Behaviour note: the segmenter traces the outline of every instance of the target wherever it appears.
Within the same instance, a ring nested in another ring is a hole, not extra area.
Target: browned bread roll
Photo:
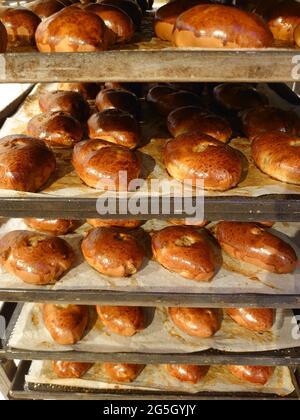
[[[287,111],[269,106],[254,108],[244,112],[242,115],[243,133],[252,141],[254,137],[267,132],[275,131],[293,135],[300,135],[300,120],[297,114],[292,111]]]
[[[28,135],[45,141],[50,147],[59,148],[61,147],[66,148],[71,148],[83,138],[83,129],[80,123],[71,115],[60,111],[56,112],[51,112],[40,114],[35,116],[28,122],[27,129]]]
[[[115,363],[103,363],[103,368],[105,373],[112,381],[121,382],[133,382],[139,375],[143,369],[144,369],[145,365],[137,364]]]
[[[104,111],[110,109],[117,109],[131,114],[136,117],[139,115],[140,109],[139,102],[135,94],[132,93],[123,89],[102,89],[98,94],[96,98],[96,105],[99,111]]]
[[[167,120],[167,126],[170,133],[175,137],[188,132],[198,131],[208,135],[226,144],[230,139],[232,135],[232,130],[229,123],[222,117],[204,112],[202,108],[198,107],[190,106],[177,109],[169,114]]]
[[[96,306],[97,312],[103,324],[112,332],[122,336],[130,337],[134,335],[145,328],[145,320],[143,308],[139,307],[117,306]]]
[[[204,379],[208,372],[210,368],[209,366],[190,365],[182,364],[169,364],[164,366],[168,373],[173,377],[180,381],[192,384],[196,384]]]
[[[76,220],[56,219],[29,218],[23,220],[26,224],[26,225],[35,230],[49,234],[56,235],[64,235],[75,231],[79,226],[80,222]]]
[[[294,32],[297,26],[300,22],[300,5],[298,1],[292,0],[286,0],[274,5],[268,12],[266,16],[265,16],[269,27],[275,39],[279,41],[283,41],[293,45],[294,41]]]
[[[275,319],[275,310],[271,309],[263,308],[229,308],[224,311],[236,322],[236,323],[243,327],[252,331],[259,332],[265,332],[271,330],[273,326]]]
[[[188,182],[195,186],[201,187],[202,181],[204,190],[226,191],[234,187],[240,182],[243,169],[243,163],[239,153],[231,147],[219,141],[212,137],[197,131],[183,134],[167,142],[164,149],[163,156],[165,165],[170,175],[179,181],[184,182]]]
[[[252,366],[228,366],[230,373],[239,379],[243,381],[259,385],[266,385],[274,374],[275,369],[274,367]]]
[[[112,6],[117,7],[123,11],[128,15],[130,16],[134,23],[137,28],[139,28],[141,24],[143,15],[142,16],[142,11],[140,7],[137,2],[130,0],[98,0],[98,3]]]
[[[120,110],[114,109],[108,109],[104,111],[94,114],[88,119],[88,125],[89,137],[92,138],[100,139],[132,149],[135,149],[138,145],[140,141],[140,128],[135,118],[130,114]]]
[[[113,229],[103,228],[97,228],[90,231],[82,243],[82,251],[86,260],[91,266],[102,274],[113,277],[127,277],[133,275],[141,268],[145,254],[143,248],[131,234],[120,232]]]
[[[300,137],[292,136],[282,133],[270,132],[268,133],[262,134],[254,138],[252,145],[252,156],[256,164],[260,170],[273,178],[283,182],[300,185]]]
[[[98,15],[104,22],[111,37],[114,42],[120,43],[129,42],[132,38],[134,36],[135,28],[133,21],[130,16],[118,7],[102,4],[97,3],[95,4],[91,4],[86,7],[85,10],[92,12]]]
[[[105,227],[109,228],[110,227],[119,228],[135,229],[141,226],[141,225],[145,222],[140,220],[114,219],[87,219],[87,223],[88,223],[94,227]]]
[[[86,100],[94,100],[96,97],[100,89],[100,85],[96,83],[60,83],[58,86],[58,91],[72,91],[80,93]]]
[[[187,10],[199,4],[204,3],[210,3],[210,1],[200,0],[174,0],[164,5],[157,10],[155,14],[154,21],[154,30],[157,37],[163,40],[172,41],[172,35],[175,24],[178,17],[180,15]]]
[[[4,53],[5,52],[7,48],[8,38],[7,32],[5,27],[1,21],[0,19],[0,53]]]
[[[98,189],[124,191],[130,190],[130,182],[139,178],[141,173],[141,165],[140,160],[136,153],[124,147],[116,145],[100,140],[88,140],[76,144],[74,148],[73,157],[73,165],[80,178],[90,187]]]
[[[260,227],[254,223],[234,222],[220,222],[215,228],[216,237],[223,250],[232,257],[259,267],[271,272],[281,274],[293,272],[296,268],[298,261],[296,254],[291,246],[278,237]]]
[[[43,113],[50,112],[55,112],[60,111],[65,112],[70,114],[79,121],[86,121],[89,116],[90,112],[89,106],[87,102],[80,93],[71,91],[52,91],[43,93],[39,98],[39,104],[40,108]]]
[[[147,100],[156,110],[160,115],[166,116],[176,109],[188,106],[201,106],[201,98],[197,95],[193,93],[188,91],[178,90],[173,87],[165,85],[158,85],[150,89],[147,95]]]
[[[168,309],[169,316],[172,321],[179,329],[185,333],[190,336],[202,338],[208,338],[213,336],[220,330],[222,321],[222,316],[221,311],[217,309],[195,308],[178,308],[173,307]]]
[[[89,318],[89,312],[87,306],[74,305],[43,304],[43,317],[44,323],[53,340],[59,344],[64,345],[70,345],[75,344],[82,339],[88,324]]]
[[[181,14],[176,21],[173,34],[173,44],[178,47],[218,48],[264,48],[273,46],[273,37],[271,32],[263,20],[258,16],[233,7],[221,5],[198,5]]]
[[[56,167],[56,160],[52,150],[51,152],[43,141],[23,135],[12,135],[4,137],[0,141],[0,188],[20,191],[33,192],[37,192],[41,187],[45,185],[55,171]]]
[[[109,36],[104,22],[95,14],[70,5],[41,22],[36,31],[36,43],[39,51],[44,53],[55,52],[91,52],[107,50],[109,42]]]
[[[92,363],[75,362],[61,361],[52,361],[52,369],[56,375],[60,378],[74,378],[78,379],[85,375],[86,374],[88,370],[90,370],[93,365]]]
[[[8,40],[8,44],[11,46],[18,46],[35,45],[35,33],[37,28],[41,21],[41,19],[34,13],[32,11],[22,7],[18,7],[14,8],[0,8],[0,19],[2,23],[5,27],[7,32]]]
[[[14,274],[26,283],[38,285],[54,284],[73,264],[75,257],[72,249],[67,242],[60,238],[56,237],[39,234],[29,231],[15,230],[3,236],[0,241],[0,263],[8,272]]]
[[[56,13],[65,7],[65,5],[59,1],[57,0],[36,0],[32,2],[27,4],[26,7],[29,9],[42,19],[42,20]]]
[[[237,112],[243,111],[247,109],[254,108],[268,104],[268,100],[266,96],[250,85],[237,83],[224,83],[215,87],[213,91],[215,102],[224,109],[228,111]]]
[[[191,218],[192,219],[168,219],[168,220],[171,224],[178,225],[191,226],[200,228],[206,226],[209,222],[204,220],[200,220]]]
[[[177,273],[186,278],[198,281],[210,281],[215,274],[221,263],[221,259],[217,249],[216,249],[206,233],[199,232],[192,228],[183,226],[170,226],[154,233],[152,237],[152,247],[154,258],[164,267],[170,271]]]

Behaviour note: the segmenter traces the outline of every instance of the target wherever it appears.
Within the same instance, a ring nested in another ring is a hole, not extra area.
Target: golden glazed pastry
[[[97,228],[90,231],[82,243],[82,252],[87,262],[95,269],[103,275],[114,277],[127,277],[133,275],[141,268],[145,254],[144,250],[138,242],[131,234],[107,228]]]
[[[22,7],[17,7],[15,8],[0,8],[0,19],[2,23],[5,27],[7,32],[8,42],[11,47],[20,46],[35,45],[35,33],[37,28],[41,21],[41,19],[34,13],[32,11]]]
[[[98,94],[96,98],[96,105],[99,111],[102,111],[115,109],[131,114],[136,117],[140,114],[140,107],[138,99],[135,94],[129,91],[122,89],[106,89],[101,90]]]
[[[70,269],[75,259],[74,252],[67,242],[60,238],[36,233],[24,230],[15,230],[3,236],[0,241],[0,263],[8,272],[17,276],[26,283],[38,285],[46,285],[56,283],[66,271]]]
[[[142,371],[144,369],[145,365],[137,364],[115,363],[103,363],[103,368],[106,375],[112,380],[118,382],[133,382],[139,375]]]
[[[273,35],[276,40],[285,42],[289,44],[294,44],[294,32],[297,26],[300,22],[300,5],[298,1],[292,0],[284,0],[279,3],[274,5],[265,15],[268,25]]]
[[[75,362],[61,361],[52,361],[51,365],[52,367],[53,372],[60,378],[73,378],[78,379],[85,375],[87,371],[91,369],[93,365],[92,363]]]
[[[164,366],[168,373],[179,381],[188,383],[192,384],[196,384],[204,379],[208,372],[210,368],[209,366],[192,365],[180,364],[169,364]]]
[[[101,87],[101,85],[97,83],[59,83],[58,87],[58,91],[72,91],[80,93],[86,100],[94,100],[96,97]]]
[[[138,28],[139,28],[141,24],[143,16],[142,11],[138,3],[132,0],[98,0],[97,3],[116,7],[120,9],[128,15],[130,16],[134,23],[137,29]]]
[[[145,221],[130,219],[132,220],[124,219],[87,219],[87,223],[88,223],[94,227],[105,227],[110,228],[108,227],[118,228],[135,229],[141,226],[144,222]]]
[[[267,97],[252,86],[244,83],[224,83],[215,87],[213,91],[214,98],[217,104],[225,110],[233,112],[238,112],[253,108],[255,108],[269,104]]]
[[[236,323],[243,327],[252,331],[259,332],[265,332],[271,330],[275,321],[275,310],[266,308],[229,308],[225,310],[226,314],[230,316]]]
[[[230,373],[239,379],[246,382],[259,385],[266,385],[272,377],[274,373],[275,369],[274,367],[252,366],[228,366]]]
[[[143,308],[139,307],[127,306],[97,306],[96,308],[100,319],[105,326],[112,332],[121,336],[130,337],[134,335],[145,328],[145,319],[144,312]]]
[[[61,1],[55,0],[36,0],[34,1],[29,3],[25,5],[25,6],[33,12],[43,20],[44,19],[56,13],[65,7],[65,6]]]
[[[78,220],[54,219],[32,218],[28,218],[23,220],[26,224],[26,225],[35,230],[49,234],[56,235],[65,235],[73,232],[79,227],[80,223]]]

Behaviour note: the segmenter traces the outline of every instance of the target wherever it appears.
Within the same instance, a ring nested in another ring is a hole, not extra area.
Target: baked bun
[[[102,89],[98,94],[96,98],[96,105],[99,111],[103,111],[111,109],[117,109],[125,112],[131,114],[136,117],[139,116],[140,108],[139,102],[135,94],[132,93],[123,89]]]
[[[204,190],[224,191],[228,190],[236,186],[240,182],[243,170],[243,162],[238,151],[208,135],[197,131],[190,133],[186,133],[168,141],[165,146],[163,154],[164,162],[167,170],[172,177],[179,181],[191,183],[194,186],[200,187],[202,182]]]
[[[151,104],[155,109],[158,113],[164,116],[168,116],[171,112],[179,108],[190,106],[194,106],[198,107],[201,106],[201,98],[197,95],[193,93],[188,91],[178,90],[176,88],[166,85],[157,85],[150,89],[147,95],[147,102]]]
[[[105,326],[112,332],[119,335],[123,336],[130,337],[134,335],[145,328],[145,318],[143,308],[139,307],[117,306],[97,306],[96,308],[100,319]]]
[[[144,250],[135,238],[130,234],[112,229],[104,228],[97,228],[90,231],[82,243],[82,252],[87,262],[95,269],[103,275],[114,277],[127,277],[133,275],[141,268],[145,254]]]
[[[287,111],[269,106],[264,106],[245,111],[242,115],[243,132],[251,141],[257,136],[267,132],[276,131],[292,135],[300,135],[300,120],[297,114],[292,111]]]
[[[89,312],[87,306],[73,305],[43,304],[43,318],[45,326],[55,342],[61,345],[71,345],[75,344],[82,339],[88,324],[89,318]]]
[[[196,384],[204,379],[208,372],[210,368],[209,366],[190,365],[182,364],[166,364],[165,367],[169,375],[170,375],[180,381],[192,384]]]
[[[206,226],[209,222],[204,220],[199,220],[195,218],[187,218],[185,219],[168,219],[168,223],[169,222],[174,225],[187,226],[191,226],[199,228]]]
[[[61,361],[52,361],[52,364],[51,364],[53,372],[60,378],[74,378],[78,379],[85,375],[86,374],[88,370],[90,370],[93,365],[92,363],[75,362]]]
[[[27,226],[37,231],[53,235],[65,235],[73,232],[79,227],[80,223],[78,220],[54,219],[30,218],[23,219]]]
[[[43,141],[23,135],[11,135],[5,137],[0,140],[0,188],[28,192],[36,192],[44,186],[56,170],[56,160],[52,150],[51,152]]]
[[[67,148],[71,148],[83,138],[83,129],[80,123],[71,115],[60,111],[56,112],[51,112],[40,114],[35,116],[28,122],[27,129],[28,135],[45,141],[49,147],[60,148],[60,147]]]
[[[36,31],[36,43],[39,51],[44,53],[57,52],[88,52],[103,51],[108,49],[109,39],[109,35],[104,22],[95,14],[73,6],[65,8],[41,22]]]
[[[191,8],[199,4],[204,3],[208,4],[211,1],[191,0],[174,0],[164,5],[157,10],[154,17],[154,30],[157,37],[163,40],[172,41],[172,35],[175,24],[177,19],[179,15]]]
[[[34,13],[32,11],[22,7],[18,7],[14,8],[0,8],[0,19],[2,23],[6,28],[8,40],[8,44],[13,47],[16,46],[20,46],[35,45],[35,33],[37,28],[41,21],[41,19]]]
[[[144,369],[145,365],[137,364],[115,363],[103,363],[103,368],[105,373],[112,381],[121,382],[133,382],[139,375],[143,369]]]
[[[92,12],[98,15],[104,22],[106,26],[108,31],[111,35],[111,39],[118,43],[124,43],[130,41],[134,35],[135,31],[135,27],[133,21],[130,16],[118,7],[102,4],[97,3],[95,4],[91,4],[86,7],[85,10]]]
[[[215,87],[213,91],[214,98],[216,103],[223,109],[227,111],[234,112],[238,112],[246,110],[251,108],[255,108],[269,104],[267,97],[252,86],[246,84],[234,83],[224,83]]]
[[[186,278],[198,281],[210,281],[215,274],[221,263],[221,258],[216,248],[206,233],[200,232],[192,228],[183,226],[170,226],[154,233],[152,237],[152,247],[154,258],[164,267],[170,271],[177,273]]]
[[[50,92],[46,92],[39,97],[39,104],[40,108],[43,113],[50,112],[55,112],[60,111],[65,112],[70,114],[79,121],[86,121],[90,114],[90,110],[89,106],[87,102],[80,93],[71,91],[52,91]]]
[[[205,4],[196,6],[181,14],[176,21],[172,38],[173,44],[178,47],[213,48],[265,48],[273,46],[273,37],[271,32],[263,20],[257,15],[243,11],[237,8],[223,5],[209,5]]]
[[[74,148],[73,157],[73,165],[80,178],[89,186],[96,189],[101,189],[115,191],[125,191],[129,190],[131,181],[138,179],[141,173],[141,165],[140,160],[136,153],[124,147],[100,140],[87,140],[76,144]]]
[[[220,330],[222,321],[222,316],[221,311],[217,309],[195,308],[183,308],[173,307],[168,309],[169,316],[172,321],[179,329],[185,333],[190,336],[202,338],[209,338],[213,336]]]
[[[114,109],[109,109],[92,115],[88,121],[88,125],[89,137],[93,139],[100,139],[132,149],[134,149],[139,145],[140,139],[140,128],[135,118],[130,114],[120,110]]]
[[[217,224],[215,231],[216,237],[223,250],[232,257],[238,260],[246,262],[271,272],[279,274],[291,273],[296,269],[298,262],[296,254],[291,246],[278,237],[260,227],[254,223],[238,222],[221,222]]]
[[[67,242],[60,238],[51,236],[44,235],[29,231],[23,230],[15,230],[3,236],[0,241],[0,263],[8,272],[17,276],[26,283],[38,285],[43,285],[54,284],[65,272],[71,268],[75,258],[74,252]]]
[[[253,308],[229,308],[225,310],[226,314],[230,316],[236,323],[245,328],[252,331],[259,332],[264,332],[269,331],[272,329],[275,319],[275,312],[273,309],[261,308],[257,309]]]
[[[300,22],[300,5],[297,1],[293,0],[285,0],[277,4],[276,3],[266,17],[268,25],[273,35],[275,40],[282,41],[290,44],[294,44],[294,32],[297,26]]]
[[[172,136],[176,137],[189,132],[198,131],[208,135],[226,144],[230,139],[232,135],[232,130],[229,123],[222,117],[204,112],[202,108],[191,106],[177,109],[169,114],[167,121],[167,127]]]
[[[60,83],[58,86],[58,91],[72,91],[80,93],[86,100],[94,100],[96,97],[100,89],[100,85],[96,83]]]
[[[65,7],[64,4],[57,0],[36,0],[32,2],[27,4],[25,7],[29,9],[42,19],[42,20],[56,13]]]
[[[228,366],[230,373],[239,379],[243,381],[258,385],[266,385],[274,374],[275,369],[274,367],[252,366]]]
[[[105,5],[108,5],[116,7],[120,9],[128,15],[130,16],[134,23],[137,29],[138,28],[139,28],[141,24],[143,15],[142,16],[142,11],[140,7],[137,2],[130,0],[98,0],[98,3]]]
[[[141,225],[145,222],[140,220],[120,219],[87,219],[87,223],[88,223],[94,227],[104,227],[111,228],[109,227],[118,228],[135,229],[141,226]]]
[[[259,169],[271,177],[283,182],[300,185],[300,137],[292,136],[283,133],[269,132],[258,136],[253,140],[252,147],[252,156]]]

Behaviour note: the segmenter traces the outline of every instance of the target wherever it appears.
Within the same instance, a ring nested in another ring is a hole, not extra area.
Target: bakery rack
[[[167,44],[152,42],[148,36],[139,45],[127,46],[123,49],[97,53],[77,53],[41,54],[34,50],[11,52],[0,54],[0,83],[72,82],[103,81],[132,82],[269,82],[282,93],[287,94],[284,83],[300,81],[300,53],[295,49],[237,50],[203,50],[191,49],[181,50],[170,48]],[[162,355],[129,353],[95,354],[84,352],[35,352],[10,349],[7,343],[23,304],[5,303],[0,314],[7,323],[6,336],[1,340],[0,351],[0,391],[11,398],[20,399],[146,399],[240,399],[244,398],[263,399],[282,399],[276,396],[259,394],[207,394],[195,395],[143,392],[119,392],[94,393],[81,389],[75,389],[71,392],[61,387],[43,386],[25,389],[25,376],[29,369],[31,360],[45,360],[50,359],[88,361],[116,361],[164,363],[168,362],[204,364],[284,365],[296,368],[300,366],[300,350],[296,349],[268,352],[234,354],[212,351],[183,355]],[[121,305],[163,306],[167,305],[225,307],[235,306],[287,308],[300,309],[300,295],[266,295],[250,294],[234,295],[194,294],[134,293],[102,291],[98,293],[91,291],[31,291],[24,289],[0,289],[0,300],[8,302],[41,302],[50,301],[65,302],[69,301],[85,304],[103,303]],[[253,220],[300,221],[300,195],[273,195],[253,198],[241,197],[209,197],[205,199],[205,218],[209,220],[233,220],[240,221]],[[96,199],[42,196],[37,198],[18,198],[0,197],[0,217],[88,218],[100,217],[96,210]],[[300,369],[291,372],[296,392],[285,399],[300,400]],[[295,104],[300,104],[298,96],[289,91],[289,100]],[[178,217],[173,208],[169,215],[159,215],[158,217]],[[150,213],[140,215],[141,220],[152,218]],[[9,112],[13,113],[19,103],[10,106]],[[17,369],[14,363],[15,358],[22,360]],[[0,119],[7,117],[8,112]]]

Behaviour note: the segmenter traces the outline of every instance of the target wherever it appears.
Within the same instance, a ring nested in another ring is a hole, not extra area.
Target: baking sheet
[[[171,353],[191,353],[211,349],[228,352],[256,352],[278,350],[296,347],[300,347],[300,341],[293,331],[297,323],[291,310],[277,310],[275,323],[271,331],[263,333],[252,332],[238,325],[225,314],[221,328],[213,338],[206,338],[190,337],[175,326],[168,316],[167,308],[150,308],[146,309],[147,327],[132,337],[123,337],[113,333],[99,320],[94,307],[90,307],[90,323],[84,337],[79,343],[69,346],[61,346],[55,342],[44,325],[42,313],[42,304],[26,303],[23,307],[8,344],[10,348],[39,351],[63,351],[110,352]]]
[[[0,288],[24,290],[98,290],[105,290],[133,292],[143,291],[148,292],[187,293],[221,293],[226,294],[249,293],[278,294],[289,294],[296,295],[300,293],[300,263],[294,273],[283,275],[273,274],[250,265],[241,263],[238,268],[224,253],[224,265],[209,284],[186,279],[177,274],[170,272],[153,260],[146,259],[141,270],[137,274],[127,278],[114,278],[103,276],[85,262],[80,250],[80,244],[83,238],[82,234],[92,227],[85,225],[74,234],[68,235],[65,238],[76,252],[76,261],[72,269],[67,272],[55,285],[47,286],[36,286],[25,283],[15,276],[7,272],[0,266]],[[294,247],[300,260],[300,223],[277,223],[274,232]],[[22,219],[11,219],[0,225],[0,237],[12,230],[21,229],[28,229]],[[142,228],[147,232],[160,229],[166,226],[166,222],[158,220],[149,220]],[[137,230],[137,236],[145,236],[143,230]]]
[[[244,382],[232,376],[226,367],[218,366],[212,366],[204,380],[194,385],[181,382],[169,376],[163,365],[147,365],[137,379],[129,385],[124,385],[113,383],[105,376],[101,364],[96,364],[80,379],[60,379],[52,371],[50,362],[34,361],[26,378],[26,384],[46,384],[75,387],[102,390],[117,389],[124,390],[128,389],[133,390],[146,390],[190,393],[205,392],[211,392],[234,393],[245,392],[271,394],[276,394],[283,397],[289,395],[294,392],[295,388],[292,381],[290,370],[286,367],[277,367],[272,378],[265,386],[255,385]]]
[[[136,196],[147,197],[151,187],[151,195],[162,196],[168,194],[166,190],[161,191],[161,186],[167,187],[172,180],[172,196],[177,196],[182,193],[182,184],[174,180],[168,175],[162,162],[162,151],[165,143],[170,136],[165,127],[164,119],[150,112],[145,114],[145,120],[142,124],[142,144],[146,144],[138,150],[142,160],[144,182]],[[225,192],[205,191],[204,196],[241,196],[254,197],[266,194],[300,194],[300,186],[282,183],[272,179],[258,170],[252,161],[249,141],[244,138],[236,138],[231,141],[231,145],[239,150],[246,156],[250,164],[246,178],[235,188]],[[19,192],[8,190],[0,190],[0,196],[27,197],[32,197],[40,195],[38,194],[65,197],[99,197],[103,195],[103,191],[93,189],[83,184],[71,165],[71,151],[65,150],[56,150],[57,166],[57,172],[45,187],[39,194]],[[57,84],[48,84],[44,85],[37,85],[14,116],[7,120],[0,131],[0,137],[11,134],[26,134],[27,122],[35,115],[39,114],[38,97],[46,90],[53,90],[57,88]],[[265,85],[261,85],[261,89],[267,93],[271,102],[282,107],[295,110],[299,113],[299,108],[289,105]],[[124,193],[106,193],[106,196],[124,197]],[[150,183],[154,180],[159,180],[159,184],[155,186]],[[132,197],[135,193],[130,193],[128,197]],[[195,195],[192,189],[191,194]]]

